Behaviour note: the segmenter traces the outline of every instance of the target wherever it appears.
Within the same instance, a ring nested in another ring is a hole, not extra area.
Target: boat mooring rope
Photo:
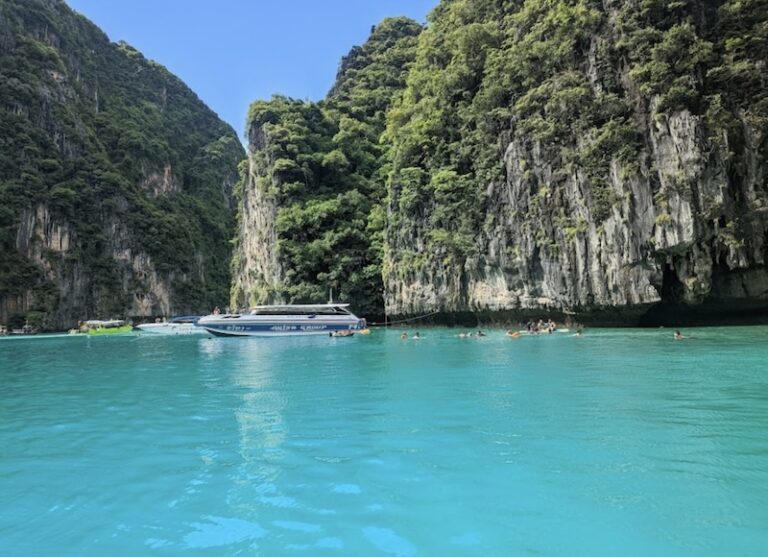
[[[384,326],[388,326],[398,324],[419,320],[442,312],[440,311],[434,311],[429,313],[418,316],[411,318],[393,321],[379,322],[380,323],[373,322],[369,323],[369,326],[374,327]]]

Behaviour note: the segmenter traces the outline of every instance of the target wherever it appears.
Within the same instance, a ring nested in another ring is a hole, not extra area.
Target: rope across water
[[[419,320],[442,312],[438,311],[434,311],[429,313],[414,317],[400,320],[383,322],[378,323],[374,322],[369,323],[369,326],[374,327],[387,326],[404,323]]]

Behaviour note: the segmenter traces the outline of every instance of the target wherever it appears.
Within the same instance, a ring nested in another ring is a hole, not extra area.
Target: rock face
[[[489,215],[493,223],[480,233],[481,254],[468,259],[456,276],[455,296],[438,296],[428,305],[405,295],[391,299],[392,312],[415,313],[434,307],[477,310],[546,309],[583,313],[622,309],[630,323],[653,304],[664,302],[696,305],[711,299],[753,300],[761,308],[768,299],[768,275],[765,271],[765,178],[761,173],[736,185],[728,179],[728,164],[715,156],[705,160],[703,153],[710,153],[699,118],[686,111],[676,111],[662,118],[649,117],[644,135],[648,151],[642,152],[639,172],[624,176],[617,164],[612,164],[608,182],[616,198],[608,217],[598,225],[588,203],[589,186],[577,169],[562,178],[558,190],[537,199],[542,184],[551,184],[557,168],[534,145],[529,149],[519,140],[512,140],[505,149],[506,180],[492,188],[488,196]],[[574,231],[565,230],[558,224],[558,208],[562,208],[582,226]],[[747,146],[737,155],[744,161],[755,161],[758,155]],[[543,238],[536,235],[535,230],[544,230]],[[542,206],[539,210],[533,207],[538,200]]]
[[[243,178],[243,190],[241,195],[236,234],[237,244],[232,263],[232,306],[237,307],[246,307],[266,303],[285,303],[285,299],[279,294],[283,270],[278,255],[278,237],[276,229],[276,221],[278,209],[277,201],[269,192],[269,185],[279,179],[270,173],[271,164],[260,155],[269,149],[270,138],[260,126],[251,126],[249,139],[250,151]]]
[[[256,101],[250,108],[248,166],[244,172],[233,266],[232,306],[240,307],[273,302],[312,303],[325,302],[332,289],[334,299],[351,303],[359,313],[370,316],[383,315],[381,269],[384,215],[386,147],[379,142],[393,98],[404,86],[407,71],[413,61],[416,42],[422,26],[406,18],[390,18],[375,27],[364,45],[353,48],[341,63],[334,86],[324,101],[309,103],[276,96],[270,101]]]
[[[454,71],[460,47],[442,59],[422,57],[409,77],[409,88],[398,108],[410,115],[393,133],[395,168],[390,182],[389,215],[385,263],[386,306],[389,314],[412,315],[434,311],[527,314],[554,311],[606,323],[670,322],[689,317],[768,314],[768,272],[766,268],[768,221],[768,168],[766,132],[766,64],[765,7],[726,1],[715,11],[708,2],[659,3],[605,2],[511,3],[504,9],[483,1],[443,3],[433,16],[433,25],[422,35],[420,47],[459,44],[473,26],[487,30],[486,37],[477,38],[484,57],[476,67],[463,67],[480,85],[468,85],[459,103],[434,97],[444,83],[424,88],[422,74]],[[431,134],[465,134],[453,143],[429,141],[417,134],[437,113],[465,122],[458,133],[449,121]],[[471,150],[485,141],[489,164],[480,155],[463,161],[457,149]],[[734,36],[762,45],[749,52],[732,50]],[[763,73],[757,82],[735,66]],[[482,130],[476,139],[469,130]]]
[[[3,0],[0,4],[0,258],[0,323],[29,324],[44,329],[64,329],[83,319],[167,315],[205,311],[226,301],[229,282],[229,241],[233,222],[232,192],[237,180],[237,163],[245,156],[234,131],[220,120],[180,80],[124,43],[112,44],[98,28],[57,0]]]

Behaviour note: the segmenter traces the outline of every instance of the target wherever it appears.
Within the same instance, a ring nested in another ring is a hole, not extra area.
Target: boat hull
[[[337,331],[356,331],[361,329],[355,324],[344,323],[310,324],[298,323],[294,324],[282,323],[229,323],[225,324],[206,324],[200,325],[213,335],[238,337],[247,336],[260,336],[265,337],[284,336],[328,335]]]

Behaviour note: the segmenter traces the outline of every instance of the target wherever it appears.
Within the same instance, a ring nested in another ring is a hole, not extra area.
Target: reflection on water
[[[259,502],[282,506],[292,506],[293,501],[279,493],[275,483],[281,472],[282,449],[288,430],[282,413],[285,406],[285,401],[276,385],[277,381],[272,339],[222,339],[219,344],[226,345],[226,349],[235,352],[237,364],[230,371],[230,379],[239,394],[240,402],[234,412],[239,429],[240,465],[232,496],[242,508],[251,509]]]
[[[224,344],[221,340],[213,338],[209,338],[200,338],[197,342],[199,351],[205,358],[216,359],[222,355],[224,348]]]

